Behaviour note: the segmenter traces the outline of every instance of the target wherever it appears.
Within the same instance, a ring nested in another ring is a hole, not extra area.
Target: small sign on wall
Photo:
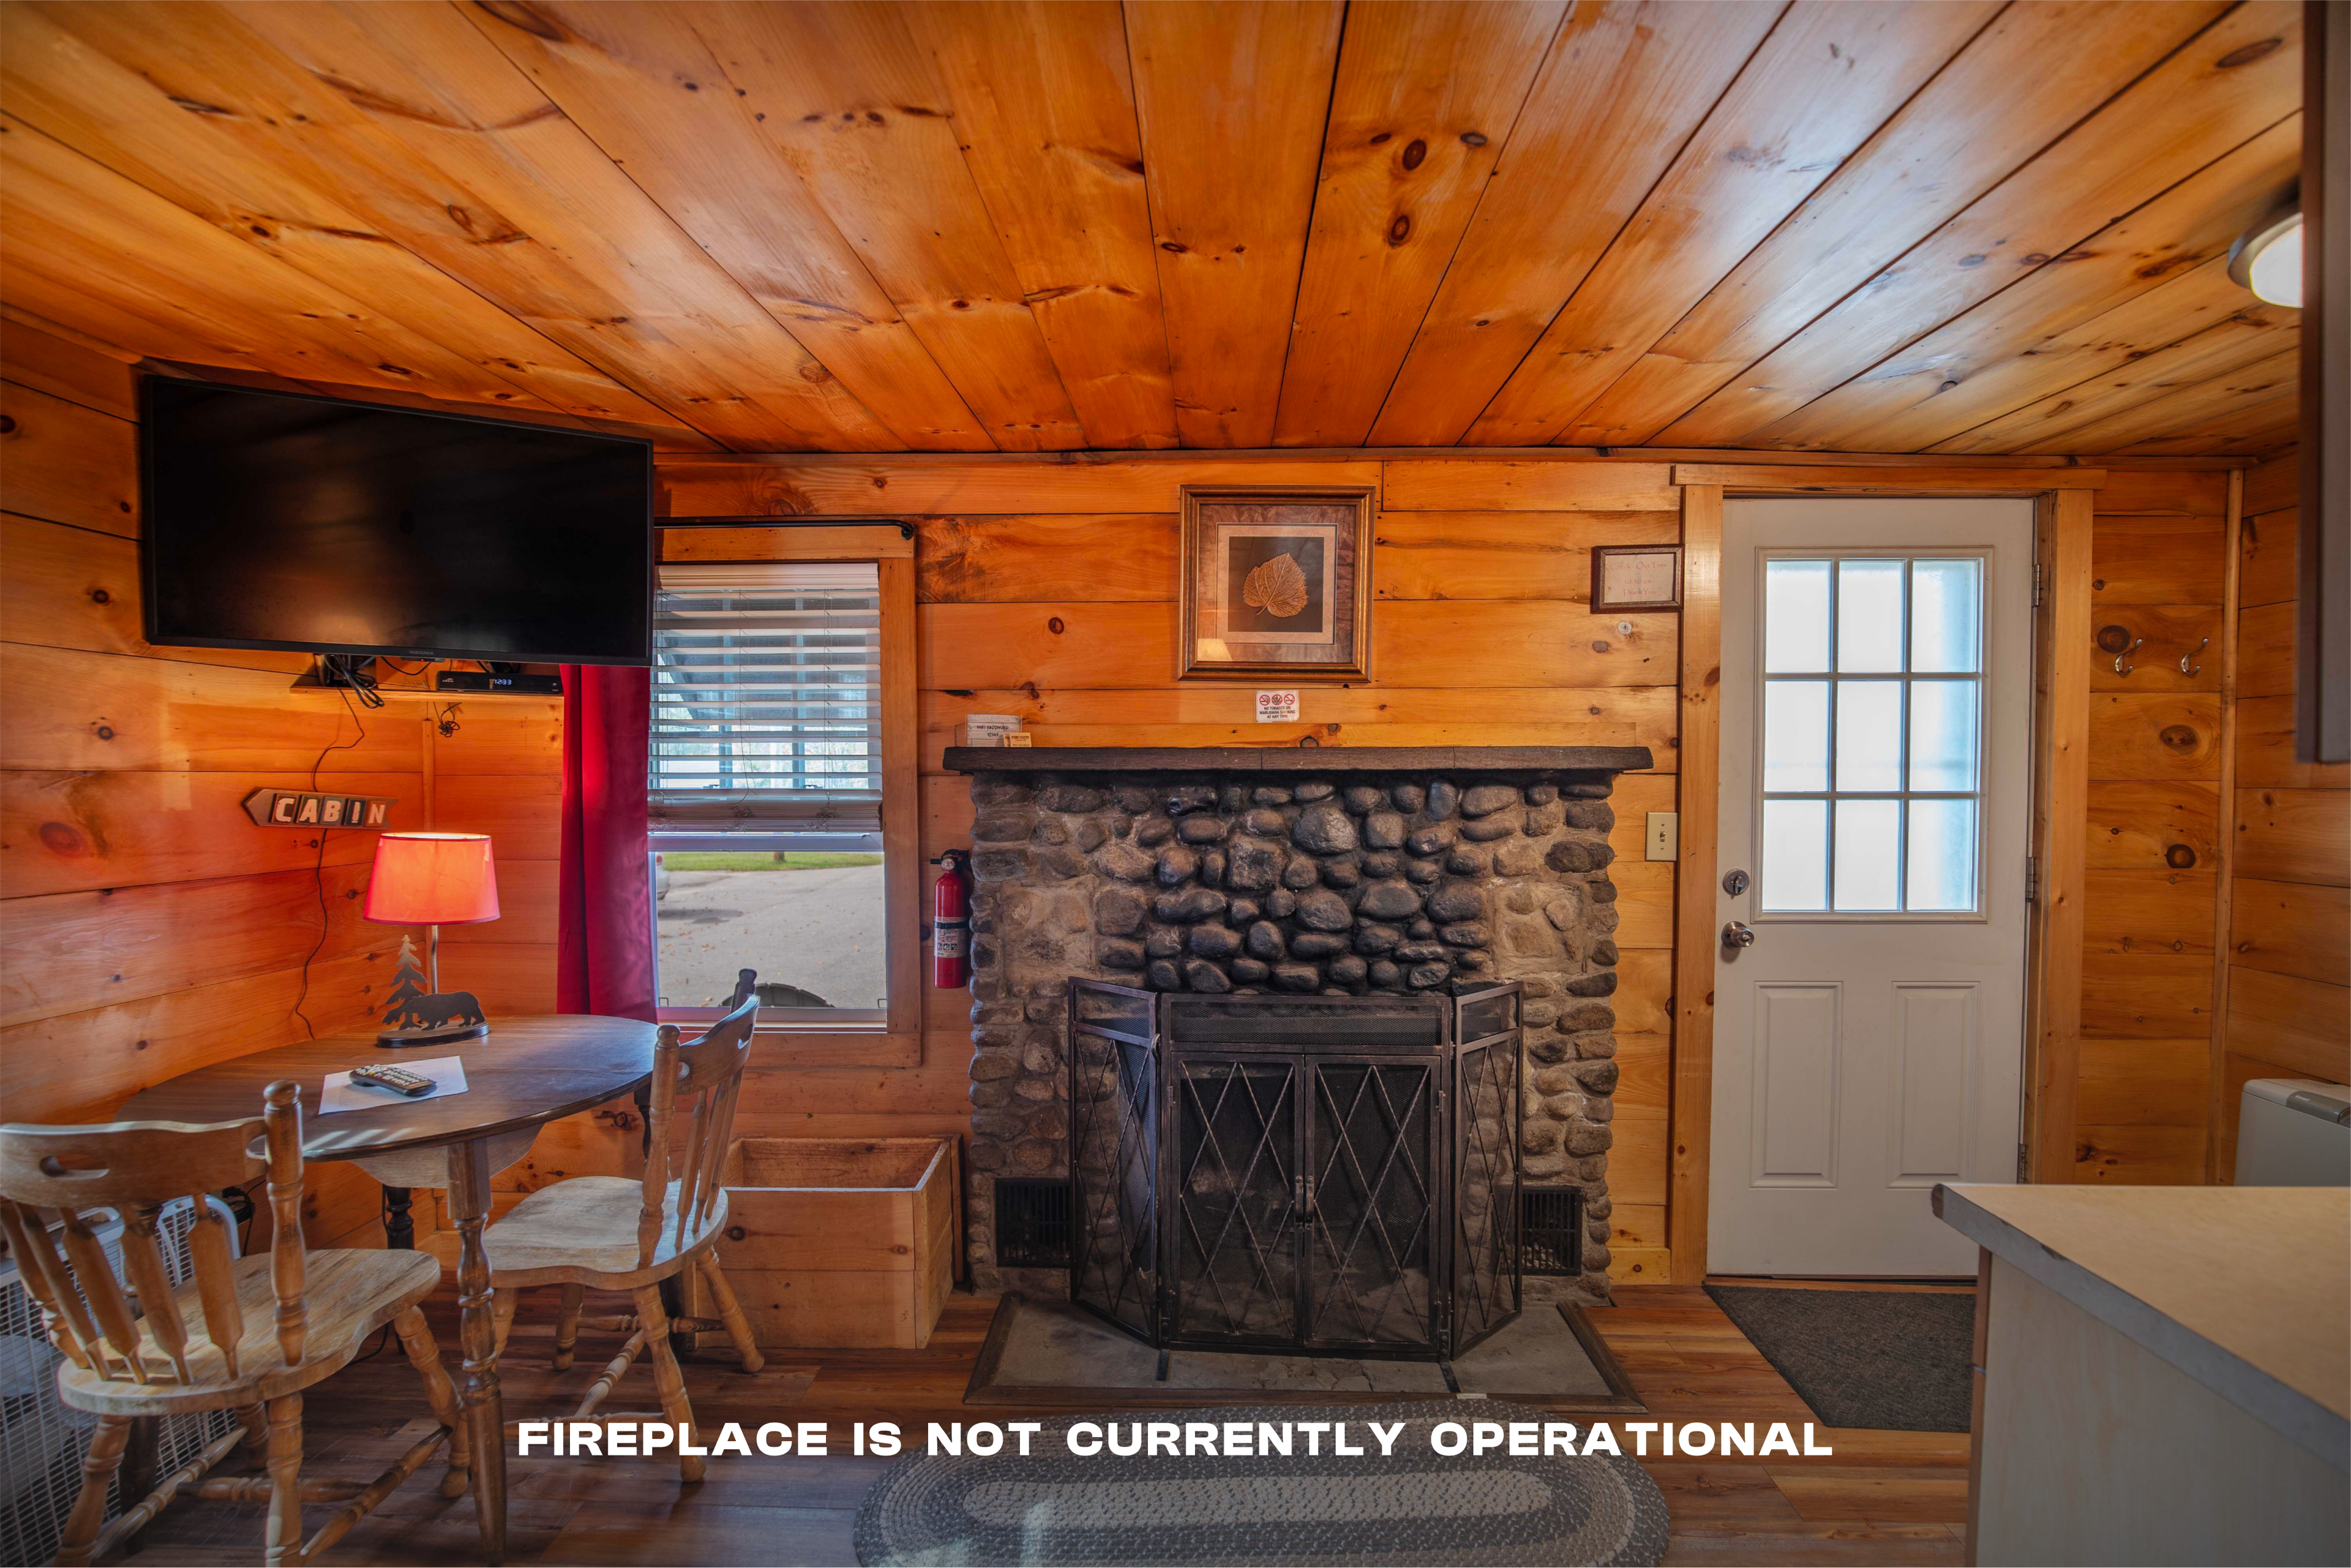
[[[1589,606],[1593,612],[1679,609],[1681,602],[1681,550],[1678,545],[1602,546],[1592,549],[1592,584]]]
[[[389,813],[397,798],[355,796],[262,788],[250,793],[242,804],[256,826],[338,827],[380,830],[389,827]]]
[[[1262,724],[1286,724],[1298,722],[1300,717],[1300,695],[1297,689],[1260,690],[1256,693],[1256,722]]]

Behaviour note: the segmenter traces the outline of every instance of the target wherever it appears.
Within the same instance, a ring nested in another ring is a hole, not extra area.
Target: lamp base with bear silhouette
[[[489,1031],[484,1009],[470,991],[442,992],[426,990],[424,973],[419,968],[413,939],[403,935],[393,988],[377,1040],[380,1045],[399,1048],[441,1043],[486,1037]]]
[[[428,833],[383,833],[378,841],[363,917],[372,922],[427,927],[426,958],[421,966],[413,935],[402,934],[397,969],[377,1043],[396,1049],[486,1037],[489,1030],[481,1002],[469,991],[442,992],[438,974],[438,930],[441,924],[470,924],[497,919],[499,909],[490,841],[486,835]]]

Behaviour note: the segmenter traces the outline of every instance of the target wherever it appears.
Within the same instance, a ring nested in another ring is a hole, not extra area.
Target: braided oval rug
[[[1668,1517],[1662,1493],[1635,1460],[1618,1456],[1511,1458],[1503,1450],[1442,1458],[1430,1449],[1429,1430],[1439,1422],[1561,1420],[1561,1414],[1499,1401],[1437,1400],[1324,1408],[1289,1405],[1117,1414],[1094,1420],[1271,1423],[1344,1419],[1364,1457],[1306,1454],[1302,1437],[1291,1457],[1071,1456],[1061,1437],[1076,1417],[1049,1421],[1024,1459],[1009,1443],[994,1457],[907,1455],[884,1473],[867,1493],[854,1525],[858,1561],[868,1568],[925,1564],[1656,1564],[1667,1546]],[[1406,1424],[1385,1458],[1364,1423]]]

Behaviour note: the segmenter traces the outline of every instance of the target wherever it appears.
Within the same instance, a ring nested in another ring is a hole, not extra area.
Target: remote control
[[[385,1088],[409,1097],[415,1097],[430,1092],[435,1086],[435,1081],[394,1065],[385,1064],[371,1064],[350,1070],[350,1082]]]

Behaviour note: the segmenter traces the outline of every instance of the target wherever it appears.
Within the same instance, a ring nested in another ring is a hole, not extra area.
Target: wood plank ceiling
[[[0,6],[0,304],[9,318],[143,356],[630,424],[681,449],[894,451],[1412,446],[1732,447],[1967,454],[2256,453],[2292,439],[2296,313],[2260,304],[2224,275],[2228,244],[2294,181],[2299,153],[2299,6],[2294,0],[1615,0],[1276,5],[1042,0],[890,4],[565,3],[534,0],[113,4]]]

